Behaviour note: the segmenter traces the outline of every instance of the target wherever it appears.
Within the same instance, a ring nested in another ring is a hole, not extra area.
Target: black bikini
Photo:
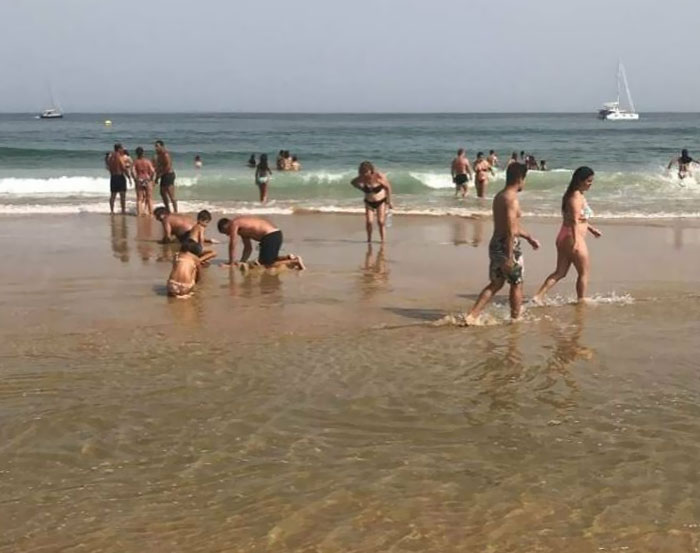
[[[367,206],[374,210],[377,210],[379,206],[380,206],[388,200],[386,196],[379,200],[369,200],[365,198],[364,201]],[[362,189],[365,194],[376,194],[383,190],[387,188],[382,184],[381,184],[371,189],[368,185],[364,185]]]

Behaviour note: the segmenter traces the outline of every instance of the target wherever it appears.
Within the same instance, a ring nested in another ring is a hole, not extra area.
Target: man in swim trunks
[[[177,202],[175,198],[175,190],[174,188],[176,175],[173,169],[171,157],[162,140],[155,141],[156,159],[156,180],[159,180],[161,196],[166,209],[177,214]],[[170,208],[170,203],[172,203],[172,211]]]
[[[121,212],[123,215],[125,212],[125,198],[127,185],[126,174],[127,169],[124,162],[123,153],[123,148],[120,143],[116,143],[112,152],[106,158],[106,164],[110,174],[110,198],[109,202],[111,214],[114,214],[114,205],[117,194],[120,196]]]
[[[155,169],[150,160],[144,157],[144,152],[143,148],[139,146],[136,150],[137,159],[134,161],[133,168],[135,179],[135,184],[137,199],[137,215],[141,215],[147,212],[149,216],[153,214],[152,187],[155,176]]]
[[[692,177],[691,164],[697,163],[693,158],[689,156],[687,149],[683,149],[680,156],[671,160],[668,166],[668,170],[670,170],[674,164],[678,164],[678,175],[679,179],[683,180],[684,178],[689,176]]]
[[[199,279],[202,260],[201,260],[196,252],[197,245],[194,241],[188,240],[182,244],[180,251],[175,257],[173,261],[173,266],[166,285],[168,296],[182,298],[188,297],[192,294],[195,284]]]
[[[259,255],[257,263],[266,268],[286,267],[292,269],[304,270],[305,267],[301,258],[295,255],[279,256],[279,252],[283,239],[282,232],[268,221],[259,217],[249,216],[240,216],[232,219],[220,218],[217,224],[218,230],[229,237],[229,245],[228,249],[229,255],[228,262],[224,266],[238,266],[245,271],[252,265],[247,262],[252,252],[252,241],[259,241]],[[241,239],[244,247],[239,263],[234,260],[236,244],[238,235]]]
[[[522,285],[524,273],[524,264],[520,244],[520,238],[527,240],[534,249],[538,249],[540,244],[520,226],[519,221],[521,214],[517,195],[524,187],[527,170],[523,164],[516,162],[509,165],[506,171],[506,186],[493,199],[493,210],[494,230],[489,246],[489,283],[482,291],[466,319],[467,324],[474,324],[482,310],[507,281],[510,286],[510,306],[512,319],[517,319],[520,315],[522,300]]]
[[[477,197],[484,198],[486,186],[488,183],[488,175],[489,171],[493,176],[493,170],[490,164],[483,156],[483,152],[478,152],[476,160],[474,162],[475,183],[477,192]]]
[[[455,184],[455,196],[456,198],[461,190],[462,193],[462,198],[466,197],[468,191],[467,188],[467,182],[470,180],[472,172],[470,164],[464,149],[460,148],[457,152],[457,156],[453,160],[451,166],[451,171],[453,183]]]

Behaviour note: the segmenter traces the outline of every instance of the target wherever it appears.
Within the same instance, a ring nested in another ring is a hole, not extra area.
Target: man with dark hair
[[[522,300],[522,286],[524,271],[524,264],[520,247],[520,238],[526,239],[535,250],[541,244],[520,226],[519,221],[521,214],[517,195],[524,187],[527,169],[522,163],[514,162],[507,167],[505,187],[494,197],[493,208],[494,231],[489,246],[489,283],[482,291],[466,319],[467,324],[474,324],[482,310],[507,281],[510,286],[510,306],[512,319],[517,319],[520,315]]]
[[[155,141],[156,159],[156,179],[160,184],[160,190],[164,205],[167,210],[177,213],[177,202],[175,198],[175,180],[176,176],[173,169],[171,157],[162,140]],[[172,203],[172,211],[170,208],[170,203]]]
[[[123,148],[120,143],[116,143],[112,152],[105,158],[106,166],[110,173],[110,198],[109,202],[110,208],[110,212],[114,215],[114,205],[117,193],[120,195],[121,213],[125,214],[125,199],[127,182],[125,174],[127,170],[123,155]]]
[[[498,167],[499,160],[496,153],[493,149],[490,149],[488,157],[487,155],[487,160],[491,167]]]
[[[212,240],[206,239],[205,236],[205,229],[212,219],[210,212],[207,210],[201,210],[197,216],[197,221],[187,234],[187,239],[196,243],[197,247],[197,254],[202,262],[206,262],[215,257],[217,253],[212,250],[204,250],[204,243],[212,243]]]
[[[453,160],[451,166],[451,173],[453,182],[455,185],[455,197],[457,197],[460,192],[462,193],[462,198],[466,197],[468,191],[467,188],[467,184],[470,179],[472,172],[470,164],[464,149],[460,148],[457,152],[457,156]]]
[[[229,255],[228,262],[223,266],[240,266],[245,272],[252,264],[246,262],[252,253],[252,240],[259,242],[259,255],[257,263],[266,268],[275,268],[284,266],[291,269],[305,270],[305,267],[301,258],[295,255],[279,256],[279,252],[283,239],[282,231],[263,218],[251,216],[240,216],[232,219],[220,218],[217,224],[218,230],[229,237]],[[240,262],[234,261],[237,236],[241,238],[244,247]]]

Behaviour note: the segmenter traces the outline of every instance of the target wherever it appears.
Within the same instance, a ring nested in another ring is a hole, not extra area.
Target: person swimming
[[[678,177],[682,180],[687,177],[692,177],[691,165],[694,163],[696,164],[699,163],[689,156],[687,149],[682,149],[680,156],[671,160],[668,165],[667,169],[670,170],[674,164],[678,164]]]

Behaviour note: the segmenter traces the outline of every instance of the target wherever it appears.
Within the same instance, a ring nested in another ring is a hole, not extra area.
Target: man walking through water
[[[460,148],[457,152],[457,156],[452,160],[451,171],[453,182],[455,185],[455,196],[456,198],[461,190],[463,199],[467,194],[467,182],[469,181],[472,172],[469,161],[466,156],[464,148]]]
[[[175,198],[175,192],[174,188],[176,175],[173,170],[171,157],[162,140],[155,141],[156,159],[156,178],[160,183],[160,190],[162,199],[167,211],[177,213],[177,202]],[[172,204],[172,210],[170,207],[170,201]]]
[[[526,239],[535,250],[539,248],[539,242],[523,229],[519,223],[521,213],[517,194],[523,189],[527,172],[525,165],[515,162],[507,166],[505,187],[494,198],[492,207],[493,211],[494,230],[489,246],[489,276],[490,282],[482,291],[466,318],[466,325],[475,324],[482,310],[507,281],[510,286],[510,299],[511,318],[515,320],[520,316],[522,301],[522,285],[524,273],[524,264],[520,244],[520,238]]]
[[[114,205],[117,193],[120,195],[121,214],[125,214],[125,197],[127,185],[127,181],[125,175],[126,169],[123,156],[123,146],[118,142],[114,146],[113,152],[106,157],[105,161],[110,174],[110,198],[109,202],[111,214],[114,214]]]

